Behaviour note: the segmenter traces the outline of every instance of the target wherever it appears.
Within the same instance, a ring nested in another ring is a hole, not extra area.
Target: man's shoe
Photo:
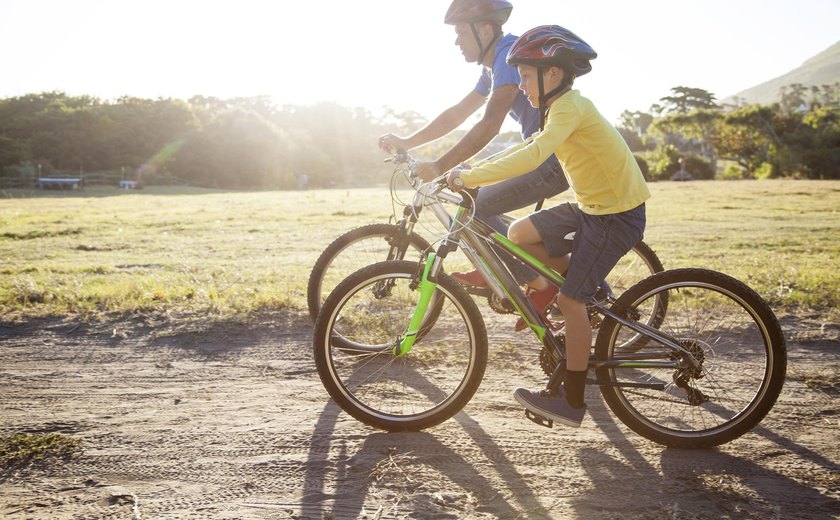
[[[528,299],[536,309],[540,315],[544,315],[545,311],[553,301],[559,291],[558,287],[551,285],[548,288],[543,290],[529,289],[526,295]],[[524,330],[527,326],[526,322],[520,317],[515,324],[515,330],[518,332]]]
[[[526,416],[528,411],[535,415],[551,421],[556,421],[570,427],[580,427],[587,408],[585,404],[583,408],[575,408],[570,405],[562,392],[558,395],[549,395],[548,390],[542,390],[534,391],[523,388],[517,388],[513,394],[515,400],[526,408]]]
[[[450,273],[450,276],[462,285],[464,285],[481,288],[486,286],[486,282],[480,273],[476,269],[468,272],[454,272]]]

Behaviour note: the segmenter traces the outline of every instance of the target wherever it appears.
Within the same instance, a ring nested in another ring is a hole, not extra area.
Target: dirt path
[[[229,324],[201,331],[170,331],[118,326],[108,334],[62,323],[0,328],[0,434],[59,432],[81,440],[84,452],[68,462],[38,465],[0,473],[0,517],[17,518],[261,518],[680,518],[840,518],[840,383],[840,325],[787,316],[782,323],[789,342],[789,378],[776,408],[754,432],[715,450],[683,451],[656,446],[616,423],[594,389],[587,390],[591,412],[581,429],[545,429],[528,421],[509,395],[513,387],[543,381],[534,346],[518,347],[510,336],[495,336],[490,345],[508,345],[492,357],[484,384],[462,414],[440,426],[422,433],[388,434],[365,427],[329,403],[311,361],[311,325],[300,316],[289,315],[264,325]]]

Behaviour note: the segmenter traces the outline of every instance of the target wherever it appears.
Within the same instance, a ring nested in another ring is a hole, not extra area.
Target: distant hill
[[[799,67],[781,76],[745,90],[722,100],[722,104],[733,104],[736,98],[744,98],[748,104],[769,104],[779,101],[779,91],[781,87],[798,83],[807,86],[819,86],[834,83],[840,81],[840,41],[808,60]]]

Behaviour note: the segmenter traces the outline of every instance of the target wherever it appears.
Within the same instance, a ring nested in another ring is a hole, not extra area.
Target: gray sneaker
[[[526,408],[526,417],[529,412],[550,422],[555,421],[570,427],[580,427],[587,407],[579,408],[574,408],[568,403],[563,394],[550,396],[547,390],[540,390],[534,391],[523,388],[518,388],[513,393],[514,399]],[[551,427],[551,423],[546,426]]]

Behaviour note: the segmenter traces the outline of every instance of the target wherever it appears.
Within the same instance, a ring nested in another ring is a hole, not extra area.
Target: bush
[[[681,169],[680,158],[684,156],[673,145],[667,145],[638,158],[645,161],[650,171],[646,176],[647,179],[655,181],[662,180],[670,180],[671,176]],[[685,156],[685,169],[692,175],[694,179],[712,179],[716,176],[714,168],[710,163],[699,157],[693,156]]]
[[[645,180],[650,180],[649,174],[650,170],[649,166],[646,160],[638,155],[633,154],[636,161],[642,173]]]
[[[702,179],[706,180],[713,179],[715,175],[714,167],[708,162],[698,157],[692,156],[686,157],[685,168],[695,179]],[[679,166],[678,164],[677,170],[679,170]]]
[[[772,163],[764,162],[757,168],[753,172],[753,177],[757,179],[767,179],[776,176],[777,170]]]
[[[674,146],[670,145],[666,145],[658,148],[650,152],[640,154],[642,159],[645,160],[648,167],[648,173],[647,178],[652,181],[664,180],[668,180],[672,174],[679,169],[679,161],[680,154]]]
[[[739,180],[747,178],[746,170],[740,166],[735,164],[727,164],[723,172],[719,175],[717,177],[722,180]]]

